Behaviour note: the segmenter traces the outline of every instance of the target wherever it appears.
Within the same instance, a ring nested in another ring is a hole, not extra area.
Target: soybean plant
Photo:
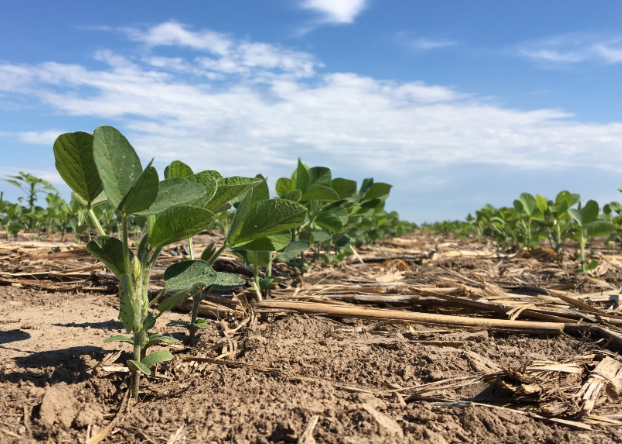
[[[165,342],[176,341],[171,337],[148,332],[162,313],[216,281],[217,275],[209,266],[201,265],[198,273],[182,267],[167,269],[167,285],[154,301],[149,301],[148,292],[149,275],[163,247],[172,243],[187,239],[205,229],[213,218],[213,213],[207,209],[188,205],[188,203],[201,198],[206,192],[205,186],[180,178],[173,178],[161,181],[151,161],[144,170],[137,154],[126,138],[112,126],[100,126],[93,135],[83,132],[68,133],[59,136],[54,145],[56,167],[61,176],[84,205],[100,235],[87,244],[87,250],[109,268],[119,279],[120,320],[131,337],[117,336],[107,339],[131,343],[134,349],[133,358],[126,362],[132,373],[131,397],[138,397],[140,374],[150,374],[149,366],[173,358],[166,349],[147,354],[148,348]],[[95,204],[106,200],[121,216],[120,239],[107,235],[93,212]],[[130,218],[144,215],[147,219],[147,230],[138,243],[135,253],[130,250],[129,237]],[[155,316],[149,309],[152,304],[169,291],[178,291],[173,297],[162,302],[158,308],[159,313]]]
[[[595,237],[606,236],[615,231],[616,227],[611,222],[607,222],[602,220],[598,220],[600,208],[597,202],[593,200],[589,200],[584,207],[577,209],[569,209],[567,213],[574,219],[578,226],[578,230],[576,238],[579,242],[580,248],[579,261],[580,259],[580,272],[585,272],[594,269],[599,264],[596,260],[589,263],[585,260],[585,246],[588,238]]]
[[[214,243],[207,245],[200,258],[211,266],[226,248],[243,253],[243,258],[253,264],[254,281],[258,288],[265,290],[264,282],[259,279],[258,266],[266,266],[270,275],[273,252],[286,247],[290,243],[291,237],[290,229],[298,227],[305,218],[306,208],[292,201],[277,199],[270,199],[269,191],[265,178],[259,174],[254,178],[235,177],[223,178],[215,170],[194,174],[191,168],[179,161],[174,161],[164,173],[170,176],[181,176],[188,180],[205,185],[207,189],[206,195],[189,204],[202,208],[210,209],[215,213],[224,213],[232,207],[231,201],[237,207],[229,225],[229,217],[225,214],[221,220],[228,221],[224,231],[225,239],[222,246],[217,250]],[[183,325],[191,331],[191,337],[201,326],[193,320],[190,325]],[[193,297],[193,313],[197,312],[201,300]],[[226,287],[233,284],[215,283],[216,287]],[[190,243],[190,254],[193,259],[194,251]]]

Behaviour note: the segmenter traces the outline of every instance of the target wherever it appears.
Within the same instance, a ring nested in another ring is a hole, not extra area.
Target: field
[[[28,232],[0,246],[0,442],[100,442],[113,443],[284,442],[353,443],[620,442],[621,404],[614,393],[622,389],[620,359],[622,318],[618,303],[622,264],[621,252],[592,238],[590,247],[601,265],[590,273],[576,274],[577,261],[555,261],[554,252],[546,247],[507,253],[474,238],[462,239],[421,231],[358,248],[338,265],[317,264],[303,275],[275,261],[274,274],[286,277],[265,301],[254,301],[247,288],[213,293],[201,302],[200,312],[210,326],[201,330],[194,348],[179,342],[167,346],[174,359],[154,365],[150,376],[143,376],[138,400],[130,399],[127,360],[132,358],[132,345],[103,339],[125,331],[119,320],[118,279],[74,241],[73,234],[36,242]],[[164,268],[181,259],[188,242],[167,245],[151,272],[149,294],[152,298],[164,285]],[[182,342],[188,334],[184,328],[166,326],[167,321],[186,321],[189,305],[165,313],[153,331],[171,334]],[[253,273],[235,256],[225,253],[213,265],[215,269],[252,279]],[[213,241],[218,248],[224,240],[219,232],[206,230],[193,239],[198,252]]]

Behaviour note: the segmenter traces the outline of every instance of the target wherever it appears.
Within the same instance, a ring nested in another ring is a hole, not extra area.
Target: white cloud
[[[188,47],[198,51],[209,53],[208,57],[202,56],[194,59],[195,65],[189,64],[179,58],[152,57],[146,60],[151,65],[176,71],[202,75],[214,79],[219,77],[218,73],[248,75],[257,74],[257,71],[276,70],[299,77],[308,77],[313,75],[316,67],[324,66],[308,53],[297,51],[269,44],[236,40],[224,34],[206,30],[195,32],[188,30],[187,26],[173,21],[169,21],[144,31],[131,28],[122,28],[131,40],[146,43],[151,49],[160,46],[169,46]],[[113,66],[117,66],[118,61],[110,59]]]
[[[406,43],[409,47],[420,50],[427,50],[436,49],[458,45],[456,41],[445,39],[438,39],[418,38],[415,39],[409,40]]]
[[[37,101],[58,114],[93,117],[106,124],[113,124],[123,131],[144,158],[154,157],[163,164],[177,158],[190,160],[195,169],[217,169],[227,175],[252,175],[261,172],[275,178],[290,174],[298,155],[311,165],[324,165],[359,178],[369,175],[406,178],[433,164],[451,165],[488,164],[551,169],[589,164],[602,169],[611,169],[622,162],[622,123],[595,124],[573,121],[571,115],[559,110],[545,109],[526,111],[504,108],[440,85],[382,80],[351,73],[318,73],[312,68],[320,65],[311,54],[228,37],[226,50],[219,56],[186,57],[184,52],[164,58],[153,52],[138,58],[106,51],[97,52],[95,57],[108,65],[96,68],[51,62],[34,65],[0,64],[0,86],[8,97],[26,97],[33,103]],[[51,143],[58,132],[42,129],[42,133],[20,133],[19,138],[30,143]],[[195,41],[210,31],[187,34],[175,45],[184,47],[183,41]],[[153,36],[152,29],[142,33]],[[94,128],[70,128],[89,131]]]
[[[606,37],[597,34],[579,33],[573,33],[525,42],[518,45],[517,50],[518,54],[533,59],[549,63],[566,64],[592,62],[611,64],[622,63],[622,36]]]
[[[198,32],[193,32],[189,31],[182,25],[174,21],[170,21],[153,27],[146,31],[142,31],[134,28],[124,28],[131,40],[142,42],[152,47],[159,46],[186,46],[196,50],[202,50],[211,52],[215,54],[226,55],[232,43],[227,35],[209,30]]]
[[[52,146],[57,137],[65,132],[60,130],[47,130],[49,131],[35,132],[37,131],[24,132],[16,133],[15,136],[22,142],[30,144],[35,144]]]
[[[356,16],[362,12],[367,5],[368,1],[366,0],[302,0],[301,7],[305,9],[315,10],[323,15],[325,21],[333,23],[353,23]]]
[[[0,132],[0,137],[14,138],[18,140],[23,143],[31,144],[44,145],[51,146],[59,135],[64,133],[66,131],[56,130],[48,130],[46,131],[40,131],[18,132]]]
[[[611,44],[602,43],[604,44],[596,44],[593,48],[596,53],[600,55],[605,62],[613,64],[616,63],[622,63],[622,45],[615,46]]]

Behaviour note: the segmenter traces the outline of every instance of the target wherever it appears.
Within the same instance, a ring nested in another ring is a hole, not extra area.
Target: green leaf
[[[535,198],[531,194],[527,193],[522,193],[519,199],[523,207],[523,209],[528,216],[533,216],[535,211],[537,207],[537,202]]]
[[[282,199],[289,200],[294,202],[298,202],[301,200],[302,196],[302,191],[300,190],[295,189],[286,193],[281,196]]]
[[[319,230],[314,230],[310,233],[313,238],[313,242],[316,243],[322,243],[332,239],[333,235],[329,231]]]
[[[201,197],[190,203],[191,206],[203,208],[215,196],[218,186],[218,181],[222,179],[222,176],[216,171],[210,170],[206,170],[190,176],[185,177],[186,180],[202,186],[205,191]]]
[[[185,204],[197,200],[205,194],[205,189],[203,186],[181,178],[172,178],[160,182],[157,197],[149,208],[135,214],[144,216],[155,215],[161,213],[169,208]]]
[[[376,199],[385,200],[389,195],[392,185],[384,183],[378,182],[373,184],[365,194],[361,201],[364,202]]]
[[[234,239],[238,236],[241,229],[242,229],[242,225],[251,206],[253,202],[254,198],[254,193],[255,189],[250,189],[243,195],[244,197],[240,203],[238,207],[230,227],[227,237],[228,240]]]
[[[293,179],[285,178],[281,178],[277,180],[275,188],[276,192],[279,197],[283,197],[283,195],[296,189],[296,183]]]
[[[187,165],[181,161],[175,160],[170,165],[166,167],[164,171],[164,175],[165,179],[182,178],[186,178],[186,177],[194,174],[192,169]]]
[[[611,202],[609,205],[611,209],[619,214],[622,214],[622,204],[621,204],[617,202]]]
[[[592,260],[585,268],[585,271],[589,271],[593,270],[597,268],[599,264],[598,263],[596,260]]]
[[[167,268],[164,274],[165,287],[167,292],[183,290],[190,288],[196,283],[201,283],[206,287],[211,285],[217,281],[217,274],[207,262],[196,260],[190,260],[177,263],[172,265]]]
[[[271,252],[265,251],[247,251],[247,258],[249,262],[257,266],[266,266],[269,264]]]
[[[302,202],[319,201],[334,202],[339,200],[339,196],[336,191],[330,188],[324,186],[314,185],[307,188],[300,200]]]
[[[290,242],[286,247],[277,253],[280,260],[284,262],[289,262],[295,258],[298,254],[307,250],[310,248],[310,242],[303,240],[299,240]]]
[[[202,282],[194,282],[196,283],[189,284],[189,286],[167,298],[158,304],[157,309],[161,314],[167,311],[172,309],[183,302],[190,298],[192,298],[201,293],[207,286]]]
[[[540,195],[537,195],[536,198],[536,202],[539,209],[543,214],[548,208],[548,200],[544,197]]]
[[[201,255],[201,260],[207,262],[211,260],[214,255],[216,251],[215,242],[212,242],[205,248]]]
[[[616,226],[611,223],[607,222],[596,221],[587,225],[587,237],[603,237],[608,235],[616,230]]]
[[[131,282],[128,274],[123,274],[120,279],[119,288],[120,309],[118,318],[123,324],[126,330],[126,333],[130,333],[133,329],[134,321],[134,310],[131,299],[131,292],[130,288]]]
[[[333,232],[338,232],[347,224],[349,216],[346,210],[340,206],[332,206],[324,209],[319,212],[314,222],[319,226],[327,229]]]
[[[159,350],[154,352],[153,352],[148,355],[144,358],[143,358],[141,362],[144,366],[149,367],[157,363],[171,360],[172,356],[170,352],[166,350]]]
[[[251,205],[257,202],[270,199],[270,193],[268,185],[266,180],[261,174],[257,174],[256,178],[262,181],[252,189],[253,195]],[[251,190],[247,191],[250,192]]]
[[[212,284],[212,288],[219,291],[224,291],[239,287],[246,284],[245,280],[234,274],[218,272],[216,282]]]
[[[279,199],[273,199],[258,202],[250,207],[238,236],[230,241],[233,247],[246,244],[256,239],[273,235],[285,230],[298,227],[304,221],[306,214],[306,208],[296,203],[287,200]]]
[[[222,179],[218,181],[218,187],[214,196],[206,205],[205,208],[209,210],[217,210],[226,203],[257,185],[263,181],[260,179],[239,177],[230,177]]]
[[[128,194],[124,198],[120,205],[119,210],[126,214],[132,214],[144,211],[150,207],[155,201],[158,195],[159,185],[159,179],[157,171],[150,163],[140,176]]]
[[[151,375],[151,372],[149,368],[142,363],[135,360],[128,360],[126,363],[132,372],[136,372],[139,371],[147,375]]]
[[[135,182],[142,173],[142,167],[136,152],[124,136],[115,128],[108,126],[102,126],[96,129],[93,145],[94,160],[105,191],[108,198],[114,207],[118,208],[124,198],[130,191]]]
[[[580,211],[576,209],[568,209],[568,214],[577,222],[579,226],[583,226],[583,213]]]
[[[351,240],[349,236],[345,235],[340,238],[334,243],[335,247],[339,249],[343,249],[349,246]]]
[[[373,186],[374,182],[373,178],[367,178],[363,180],[359,193],[364,194]]]
[[[126,342],[132,344],[134,343],[133,339],[131,338],[120,335],[115,335],[104,340],[104,343],[119,342]]]
[[[313,167],[308,170],[309,178],[308,187],[319,186],[330,187],[332,179],[332,174],[330,169],[325,167]]]
[[[369,216],[373,215],[376,209],[382,205],[383,205],[383,201],[379,199],[375,199],[370,201],[364,202],[356,212],[357,215],[365,216]]]
[[[296,177],[295,179],[296,183],[296,189],[300,190],[304,193],[307,189],[309,185],[309,169],[306,165],[302,163],[301,159],[299,157],[298,161],[298,165],[297,169],[295,173]]]
[[[98,236],[86,244],[86,250],[105,265],[119,278],[124,274],[130,272],[125,269],[125,265],[122,241],[116,238],[108,236]],[[134,254],[130,251],[130,263],[132,263]]]
[[[95,207],[109,202],[105,192],[103,191],[92,201],[91,206],[92,208],[96,208]]]
[[[212,325],[209,323],[204,319],[197,319],[197,321],[192,325],[196,328],[203,329],[208,328]]]
[[[566,202],[568,206],[569,207],[570,207],[576,203],[573,199],[573,198],[570,192],[566,191],[562,191],[556,196],[555,203],[558,206],[562,204],[562,202]]]
[[[597,219],[600,211],[598,203],[593,200],[589,200],[586,204],[581,210],[583,214],[583,225],[589,224]]]
[[[249,251],[277,251],[282,249],[288,245],[291,239],[291,233],[288,229],[286,231],[269,236],[257,239],[246,244],[239,246],[238,248]]]
[[[178,206],[180,207],[171,208],[158,215],[149,234],[150,238],[150,244],[152,248],[162,247],[169,244],[190,238],[208,227],[211,221],[214,216],[212,212],[205,209],[187,206]]]
[[[351,197],[357,192],[357,182],[353,180],[350,180],[342,178],[337,178],[332,180],[330,184],[330,188],[334,190],[338,193],[340,199]]]
[[[103,185],[94,162],[93,147],[94,136],[85,132],[75,132],[60,135],[56,140],[53,148],[56,168],[63,179],[72,190],[90,204],[102,191]]]

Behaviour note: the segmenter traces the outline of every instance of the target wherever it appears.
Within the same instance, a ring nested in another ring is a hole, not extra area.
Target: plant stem
[[[270,252],[269,260],[268,264],[266,268],[266,277],[272,277],[272,270],[273,256],[273,252]]]
[[[586,238],[584,230],[586,230],[582,227],[581,226],[580,243],[580,253],[581,271],[585,271],[586,267],[585,262],[585,256],[584,249],[585,251]]]
[[[197,328],[195,325],[197,320],[201,300],[203,299],[200,294],[198,297],[193,298],[193,306],[192,310],[191,323],[189,329],[189,343],[191,346],[194,345],[196,336]]]
[[[128,218],[126,214],[122,214],[122,241],[123,251],[125,270],[128,275],[133,276],[132,270],[130,262],[129,250],[128,239]]]
[[[259,274],[258,275],[259,270],[259,266],[257,264],[253,264],[253,271],[254,281],[256,285],[258,290],[260,289]],[[257,295],[260,296],[262,295]]]
[[[193,244],[193,239],[191,236],[188,240],[189,251],[190,259],[193,260],[195,259]]]
[[[140,278],[143,276],[134,276],[134,269],[130,261],[128,239],[128,218],[126,214],[122,214],[122,241],[124,262],[126,273],[130,278],[128,284],[134,315],[133,336],[134,360],[141,362],[143,353],[143,340],[144,336],[142,330],[143,311],[141,302],[142,298],[141,294],[137,294],[137,290],[141,293],[143,292],[143,281],[135,278]],[[131,397],[137,399],[139,391],[140,373],[136,371],[132,374]],[[138,288],[135,287],[138,283]]]
[[[89,205],[88,209],[89,217],[90,215],[92,221],[100,235],[106,235],[105,231],[104,230],[98,220],[92,208],[91,209]],[[89,236],[90,234],[90,229],[89,231]]]

